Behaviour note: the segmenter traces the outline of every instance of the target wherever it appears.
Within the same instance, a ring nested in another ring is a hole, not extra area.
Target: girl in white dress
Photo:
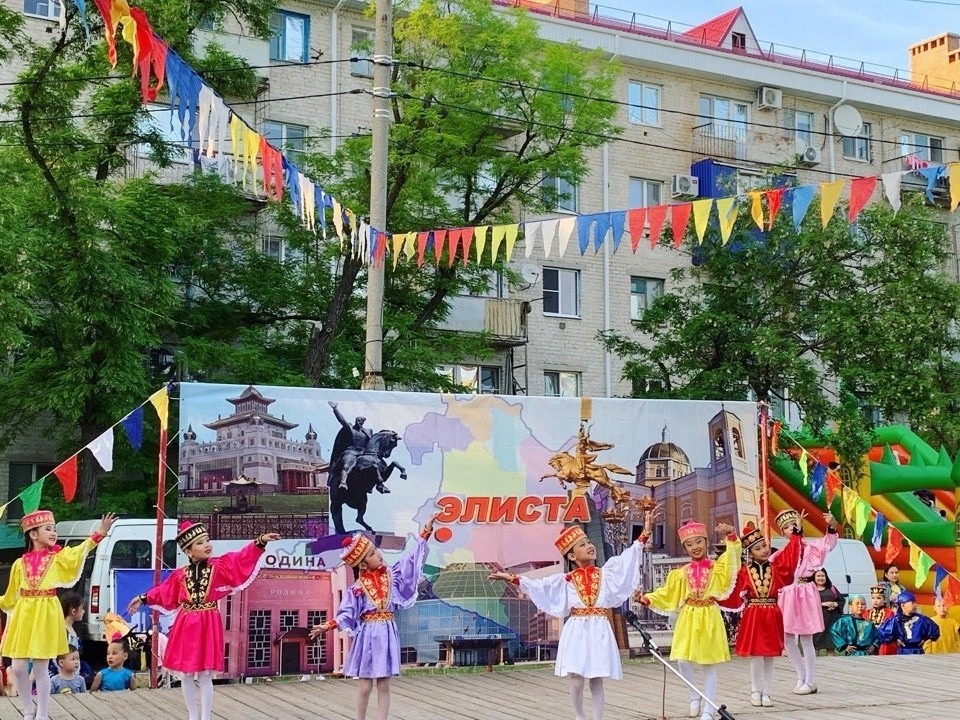
[[[608,608],[618,607],[628,600],[639,582],[641,562],[647,537],[642,535],[619,555],[609,559],[601,569],[596,567],[596,549],[579,525],[565,529],[554,543],[560,553],[576,567],[570,573],[559,573],[540,579],[529,578],[506,572],[494,572],[489,579],[507,581],[518,585],[523,593],[543,612],[566,619],[559,638],[555,674],[560,677],[569,676],[571,683],[570,691],[575,720],[585,720],[583,707],[585,682],[589,679],[594,720],[602,720],[604,708],[603,678],[622,679],[622,668],[620,654],[608,617]],[[652,527],[652,518],[645,518],[645,528]]]

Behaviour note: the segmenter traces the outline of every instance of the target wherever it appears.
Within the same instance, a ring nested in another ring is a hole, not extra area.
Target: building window
[[[270,610],[250,610],[249,615],[248,628],[247,632],[248,640],[247,664],[248,668],[270,668],[272,657],[271,651],[272,645],[272,616]]]
[[[660,181],[631,177],[628,182],[628,207],[632,208],[653,207],[661,204],[663,183]]]
[[[749,103],[726,98],[705,95],[701,95],[699,100],[698,123],[704,133],[718,138],[745,143],[749,118]]]
[[[849,137],[845,136],[842,139],[842,154],[844,158],[868,163],[871,162],[870,141],[871,127],[870,123],[864,123],[858,135]]]
[[[571,183],[563,178],[551,176],[546,176],[542,182],[542,187],[548,190],[549,194],[547,200],[554,202],[554,209],[574,213],[578,212],[578,186]]]
[[[490,270],[485,272],[488,282],[486,288],[479,290],[471,290],[468,296],[477,297],[483,297],[495,299],[502,299],[508,297],[509,290],[507,280],[502,270]]]
[[[263,236],[261,239],[261,251],[263,255],[274,259],[280,262],[284,261],[284,242],[283,238],[275,236]]]
[[[307,127],[299,125],[267,120],[263,124],[263,135],[272,146],[288,155],[291,159],[295,159],[306,150]]]
[[[6,519],[13,520],[21,518],[24,514],[21,501],[16,496],[26,489],[34,482],[52,472],[55,466],[51,464],[40,463],[10,462],[8,466],[9,473],[8,498],[14,498],[7,509]]]
[[[299,621],[299,610],[279,610],[279,630],[281,633],[289,630],[297,626]]]
[[[736,51],[746,51],[746,33],[733,32],[731,35],[731,39],[732,49]]]
[[[571,317],[579,317],[579,297],[580,293],[579,282],[580,275],[578,270],[554,268],[543,268],[543,303],[545,315],[559,315]]]
[[[655,300],[664,293],[664,280],[660,279],[631,276],[630,281],[630,318],[634,321],[641,320],[645,311],[651,307]]]
[[[794,120],[795,136],[797,147],[810,147],[813,143],[813,113],[797,111],[794,115]]]
[[[61,11],[61,3],[57,0],[24,0],[24,13],[28,15],[51,19],[58,19]]]
[[[307,665],[318,668],[326,662],[327,658],[327,643],[323,634],[307,645]],[[320,611],[310,610],[307,613],[307,626],[310,627],[326,622],[328,614],[325,610]]]
[[[544,371],[544,395],[552,397],[576,397],[580,396],[581,384],[580,380],[581,378],[580,373],[576,372],[556,371]]]
[[[353,28],[350,51],[352,56],[359,59],[355,61],[351,61],[351,75],[361,77],[372,78],[374,73],[374,63],[368,59],[372,53],[373,47],[374,36],[373,32],[367,29]]]
[[[310,16],[279,10],[271,14],[270,27],[272,35],[270,41],[270,60],[284,62],[307,63],[309,55],[309,40]]]
[[[944,138],[922,134],[904,133],[900,135],[901,155],[905,157],[911,156],[928,162],[941,163],[943,159]]]
[[[663,380],[655,378],[636,378],[632,380],[632,395],[635,397],[661,397],[666,391],[666,387]]]
[[[473,394],[501,394],[501,370],[500,366],[466,365],[439,365],[437,369],[438,374],[445,376],[454,384],[460,387],[464,393]]]
[[[628,121],[632,124],[636,124],[652,126],[660,126],[661,86],[632,81],[628,83]]]

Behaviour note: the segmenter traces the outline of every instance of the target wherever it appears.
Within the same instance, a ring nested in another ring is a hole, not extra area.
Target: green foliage
[[[933,212],[914,197],[908,197],[899,213],[880,203],[867,208],[853,227],[837,216],[822,230],[819,214],[811,211],[797,234],[787,213],[781,213],[771,232],[758,235],[744,206],[730,242],[723,247],[714,222],[700,247],[691,239],[693,265],[675,272],[676,289],[657,300],[636,325],[638,337],[613,332],[601,338],[611,350],[627,360],[623,376],[639,380],[655,377],[664,383],[667,398],[745,399],[749,390],[758,400],[788,399],[800,406],[806,428],[814,433],[832,425],[838,429],[827,440],[849,460],[869,448],[870,409],[878,409],[887,420],[903,416],[922,428],[938,427],[947,416],[955,429],[957,412],[950,405],[951,378],[957,379],[958,338],[952,326],[960,308],[960,288],[945,275],[946,237]]]

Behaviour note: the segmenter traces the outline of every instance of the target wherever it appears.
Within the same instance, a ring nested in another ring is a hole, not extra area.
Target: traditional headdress
[[[746,550],[764,539],[763,533],[759,529],[754,527],[751,522],[744,527],[741,537],[741,541],[743,549]]]
[[[50,511],[46,510],[38,510],[24,516],[21,520],[22,533],[26,533],[38,527],[49,524],[55,524],[54,514]]]
[[[883,598],[886,603],[888,596],[888,588],[886,585],[878,584],[871,587],[870,590],[871,598]]]
[[[688,539],[696,537],[702,537],[708,540],[708,535],[706,525],[702,523],[693,521],[689,521],[683,525],[678,529],[678,534],[681,545]]]
[[[176,537],[176,541],[179,547],[185,552],[188,548],[191,545],[202,536],[208,536],[209,534],[205,526],[201,523],[197,522],[184,521],[180,524],[178,534]]]
[[[346,564],[352,567],[357,567],[360,563],[375,547],[373,541],[362,533],[358,533],[351,539],[345,539],[344,544],[345,550],[340,556],[342,561]]]
[[[896,603],[900,605],[906,602],[916,602],[916,596],[911,592],[907,590],[902,590],[896,598]]]
[[[782,532],[788,526],[794,522],[801,523],[801,516],[798,511],[791,509],[787,509],[778,514],[775,518],[775,522]]]
[[[578,543],[588,538],[580,525],[573,525],[563,530],[555,541],[555,546],[562,556],[566,556],[573,548]]]

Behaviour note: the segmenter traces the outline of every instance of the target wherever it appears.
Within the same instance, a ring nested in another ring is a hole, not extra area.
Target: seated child
[[[852,596],[849,600],[849,613],[839,618],[829,629],[829,634],[838,654],[849,656],[859,656],[873,654],[877,646],[877,630],[871,621],[863,616],[865,609],[865,600],[859,596]]]
[[[916,608],[916,597],[909,591],[903,590],[897,597],[896,602],[898,609],[895,615],[881,625],[878,630],[878,638],[881,643],[895,643],[897,647],[897,654],[911,655],[916,654],[924,654],[923,644],[927,641],[940,639],[940,628],[929,618],[921,614]]]
[[[135,674],[123,665],[129,656],[125,645],[118,636],[114,634],[114,638],[107,648],[107,667],[96,674],[91,691],[119,691],[128,689],[135,690]]]
[[[57,657],[58,674],[51,678],[51,694],[63,694],[82,693],[86,692],[86,684],[84,678],[78,673],[80,665],[80,657],[78,649],[73,645],[68,645],[68,652]]]

